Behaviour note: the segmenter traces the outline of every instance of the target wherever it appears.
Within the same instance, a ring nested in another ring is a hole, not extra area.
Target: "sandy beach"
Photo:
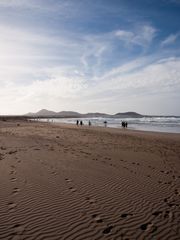
[[[16,240],[20,239],[67,240],[98,240],[102,239],[115,240],[141,239],[150,240],[180,239],[180,134],[174,134],[133,131],[126,129],[116,129],[69,125],[19,121],[0,121],[0,239]]]

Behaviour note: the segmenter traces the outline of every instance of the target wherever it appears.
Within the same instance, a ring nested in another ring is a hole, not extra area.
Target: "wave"
[[[75,118],[67,118],[41,119],[38,120],[42,121],[49,121],[57,123],[66,123],[75,124],[77,120],[82,120],[84,124],[84,125],[88,125],[88,122],[91,121],[92,126],[98,126],[103,127],[104,125],[104,121],[107,121],[107,125],[108,127],[117,128],[121,128],[121,124],[123,120],[124,121],[128,122],[128,128],[136,130],[154,131],[159,132],[161,132],[180,133],[180,117],[152,117],[132,118],[110,118],[97,117],[93,118],[83,118],[79,119]]]

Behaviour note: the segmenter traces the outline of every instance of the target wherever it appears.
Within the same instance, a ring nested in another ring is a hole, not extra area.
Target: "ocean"
[[[121,122],[123,121],[127,121],[128,123],[128,128],[134,130],[152,131],[157,132],[159,132],[180,133],[180,117],[153,117],[133,118],[122,118],[124,119],[118,118],[101,118],[97,117],[99,118],[79,118],[81,119],[75,118],[63,118],[39,119],[42,121],[49,121],[57,123],[67,123],[76,124],[77,119],[78,120],[82,120],[84,125],[88,125],[89,119],[91,122],[92,126],[104,126],[104,121],[107,121],[107,127],[118,128],[122,128],[121,126]]]

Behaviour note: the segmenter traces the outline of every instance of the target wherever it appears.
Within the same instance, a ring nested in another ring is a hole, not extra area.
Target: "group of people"
[[[83,125],[83,121],[81,120],[82,121],[77,120],[76,123],[77,127],[78,125],[82,126]]]
[[[82,121],[78,120],[77,119],[76,124],[78,127],[79,125],[82,126],[84,125],[83,121],[81,120]],[[91,126],[91,121],[89,119],[88,125]]]
[[[126,121],[122,121],[122,123],[121,124],[123,128],[127,128],[128,127],[128,123]],[[77,120],[76,123],[77,126],[81,125],[79,126],[81,126],[85,125],[84,124],[82,120]],[[107,127],[107,121],[105,120],[104,122],[104,126]],[[92,124],[90,120],[88,122],[89,127],[90,126],[92,125]]]
[[[123,128],[127,128],[128,124],[126,121],[122,121],[122,126]]]

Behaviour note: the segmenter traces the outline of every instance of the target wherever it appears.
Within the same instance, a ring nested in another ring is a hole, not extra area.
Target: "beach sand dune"
[[[32,239],[93,240],[106,239],[113,240],[142,239],[149,240],[156,239],[161,240],[180,239],[180,134],[149,133],[119,129],[88,127],[80,127],[62,124],[60,125],[30,122],[15,122],[0,122],[0,239]]]

